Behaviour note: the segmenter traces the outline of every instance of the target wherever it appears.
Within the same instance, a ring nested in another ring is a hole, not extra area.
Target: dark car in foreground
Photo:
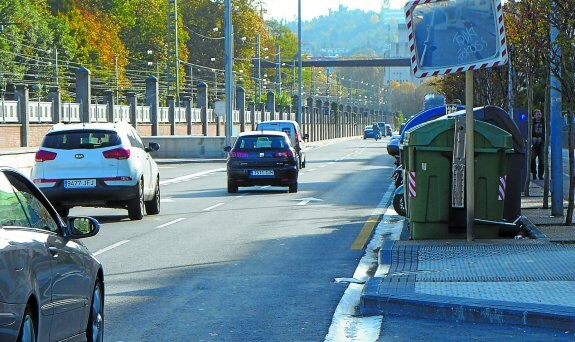
[[[223,149],[228,152],[227,165],[227,189],[229,193],[236,193],[239,187],[270,185],[275,186],[288,186],[290,194],[298,191],[299,160],[295,151],[291,145],[289,137],[282,131],[261,131],[245,132],[240,134],[232,147],[228,146]]]
[[[9,167],[0,165],[0,341],[103,341],[104,323],[104,278],[102,266],[78,239],[89,237],[98,234],[99,224],[95,219],[88,217],[70,217],[64,222],[41,191],[26,177],[18,171]]]

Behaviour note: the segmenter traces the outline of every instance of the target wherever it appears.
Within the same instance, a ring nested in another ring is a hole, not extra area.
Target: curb
[[[566,308],[558,306],[544,305],[531,305],[527,306],[522,303],[474,300],[458,298],[454,300],[450,297],[425,295],[382,295],[377,292],[381,278],[372,278],[366,284],[362,293],[360,305],[360,315],[365,316],[385,315],[396,316],[406,316],[410,317],[459,322],[494,324],[505,324],[521,326],[561,329],[572,329],[575,324],[575,309]]]

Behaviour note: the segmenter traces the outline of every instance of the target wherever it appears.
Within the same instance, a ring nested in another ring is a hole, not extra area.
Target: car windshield
[[[121,141],[116,132],[110,131],[89,131],[84,130],[80,131],[71,131],[57,132],[49,134],[45,137],[42,143],[42,146],[47,148],[64,149],[70,150],[71,149],[89,149],[114,146],[121,144]]]
[[[247,137],[240,137],[235,145],[235,149],[249,149],[282,149],[286,148],[288,144],[284,138],[280,136],[251,136]]]

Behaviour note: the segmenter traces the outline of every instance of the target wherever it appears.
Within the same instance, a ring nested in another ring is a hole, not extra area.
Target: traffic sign
[[[506,63],[508,57],[501,0],[475,1],[440,0],[410,0],[404,6],[409,37],[409,45],[411,53],[411,66],[414,75],[419,78],[446,74],[457,73],[484,68],[496,67]]]

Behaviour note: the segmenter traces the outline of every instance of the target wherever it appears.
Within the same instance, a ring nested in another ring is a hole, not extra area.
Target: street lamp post
[[[232,94],[233,74],[233,33],[231,7],[231,0],[225,0],[225,86],[226,92],[225,107],[226,111],[225,138],[225,145],[227,146],[231,145],[231,137],[233,126],[232,118],[233,118],[232,112],[233,98]]]
[[[261,49],[260,42],[260,36],[258,33],[256,36],[256,52],[257,68],[256,73],[257,71],[257,76],[256,83],[257,81],[256,95],[255,102],[258,103],[261,101],[261,89],[262,85],[261,80],[261,59],[260,52],[261,54],[260,47]]]
[[[281,49],[280,45],[277,45],[276,52],[276,89],[278,98],[282,97],[281,96]]]

